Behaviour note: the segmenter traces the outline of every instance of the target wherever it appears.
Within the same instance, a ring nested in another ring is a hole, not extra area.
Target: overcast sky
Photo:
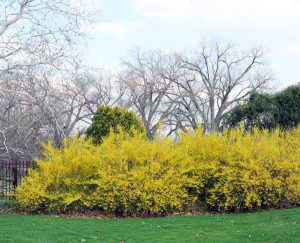
[[[106,68],[113,68],[119,65],[121,57],[126,55],[131,48],[138,46],[145,50],[154,49],[160,49],[167,52],[178,51],[194,48],[202,40],[213,40],[230,41],[240,48],[245,48],[255,46],[263,46],[266,52],[266,57],[277,81],[281,83],[277,87],[286,86],[300,81],[300,0],[94,0],[101,10],[97,13],[97,22],[89,32],[90,38],[82,49],[84,53],[84,60],[89,64]]]

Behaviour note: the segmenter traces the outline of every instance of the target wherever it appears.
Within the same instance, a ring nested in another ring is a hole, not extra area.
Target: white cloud
[[[210,27],[223,27],[239,30],[243,29],[268,30],[278,30],[298,28],[300,21],[300,0],[153,0],[149,1],[139,0],[128,0],[137,13],[149,19],[156,19],[170,22],[177,25],[186,24]]]
[[[111,35],[118,39],[122,39],[126,37],[126,35],[135,30],[139,28],[142,24],[143,23],[139,21],[135,22],[134,21],[130,22],[104,22],[97,24],[94,25],[91,29],[91,31],[96,32],[102,33],[106,33]]]

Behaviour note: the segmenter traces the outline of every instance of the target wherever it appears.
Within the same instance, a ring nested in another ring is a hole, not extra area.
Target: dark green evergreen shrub
[[[120,127],[124,132],[129,133],[133,130],[144,133],[144,128],[140,119],[136,115],[135,113],[119,107],[99,106],[92,120],[92,124],[86,131],[87,138],[91,137],[94,144],[100,144],[103,138],[110,134],[110,129],[117,133]]]

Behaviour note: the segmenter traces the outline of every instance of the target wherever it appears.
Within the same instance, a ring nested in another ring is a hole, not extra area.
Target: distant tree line
[[[239,50],[230,43],[216,42],[203,42],[189,52],[179,52],[168,54],[156,50],[145,52],[137,48],[133,49],[122,61],[118,71],[106,72],[85,66],[76,53],[76,44],[78,37],[85,36],[81,24],[90,21],[90,13],[83,11],[65,0],[46,1],[38,0],[27,0],[17,1],[5,0],[1,7],[6,16],[1,16],[0,25],[0,159],[31,158],[41,154],[41,141],[51,140],[57,147],[61,146],[64,137],[70,138],[76,133],[83,134],[90,125],[99,105],[118,106],[135,112],[142,122],[148,139],[153,139],[161,127],[165,136],[176,136],[178,132],[203,126],[204,132],[221,130],[225,124],[235,126],[244,119],[248,119],[251,124],[249,117],[230,116],[232,108],[248,100],[259,99],[272,99],[270,95],[259,95],[272,80],[272,76],[265,61],[263,50],[259,48],[251,48],[247,50]],[[263,114],[265,121],[275,104],[262,101],[268,110]],[[284,124],[283,113],[278,115]],[[246,109],[239,106],[235,109]]]

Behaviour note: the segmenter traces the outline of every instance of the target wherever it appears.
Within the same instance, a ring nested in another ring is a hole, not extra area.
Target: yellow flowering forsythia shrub
[[[196,193],[198,198],[198,202],[201,202],[210,209],[217,210],[230,210],[241,211],[245,209],[289,206],[300,203],[300,126],[296,129],[289,132],[282,132],[278,130],[271,132],[266,130],[262,131],[255,129],[251,132],[245,132],[242,128],[234,130],[226,130],[220,135],[213,133],[203,136],[200,129],[193,135],[184,135],[179,146],[194,165],[193,177],[193,181],[198,182]]]
[[[103,210],[105,212],[130,213],[140,213],[163,212],[182,208],[184,204],[190,201],[186,188],[190,180],[185,173],[189,165],[171,141],[167,139],[151,142],[145,139],[144,134],[137,134],[132,137],[122,134],[112,134],[99,146],[94,146],[90,141],[74,138],[69,144],[66,140],[63,149],[56,149],[51,144],[45,145],[45,159],[37,160],[38,169],[30,172],[31,176],[23,179],[21,186],[17,188],[16,197],[18,202],[26,208],[32,210],[64,211],[70,209],[78,210],[83,208]]]
[[[290,132],[282,132],[278,130],[272,132],[255,130],[247,132],[242,128],[234,130],[225,130],[223,134],[211,133],[204,135],[202,129],[182,135],[179,141],[174,141],[166,138],[149,141],[144,136],[137,133],[133,136],[128,136],[122,133],[117,134],[113,133],[103,141],[102,145],[96,146],[89,141],[76,137],[70,142],[65,141],[63,148],[59,149],[53,147],[50,143],[45,146],[44,158],[37,160],[38,168],[30,172],[16,191],[16,199],[25,210],[36,211],[63,212],[67,210],[76,211],[80,210],[95,209],[107,213],[133,214],[142,213],[158,213],[189,210],[232,210],[239,211],[259,208],[293,206],[300,203],[300,126]]]

